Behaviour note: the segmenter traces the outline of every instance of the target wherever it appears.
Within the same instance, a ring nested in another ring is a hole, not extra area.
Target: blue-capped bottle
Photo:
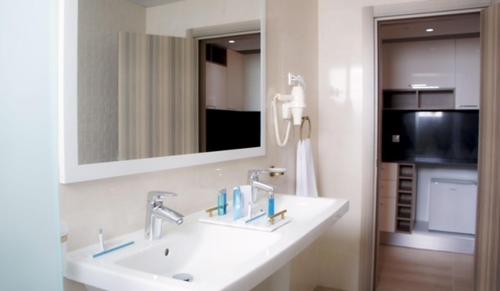
[[[222,216],[227,214],[227,193],[226,188],[224,188],[219,191],[218,198],[217,206],[218,208],[218,216]]]
[[[275,200],[274,193],[270,193],[268,199],[268,217],[272,217],[275,213]]]
[[[233,216],[234,220],[241,219],[244,215],[244,200],[243,196],[239,187],[234,187],[233,192]]]

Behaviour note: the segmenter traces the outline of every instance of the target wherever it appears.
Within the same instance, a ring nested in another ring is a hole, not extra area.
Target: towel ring
[[[300,140],[303,140],[303,131],[304,125],[307,121],[308,125],[308,133],[307,138],[311,138],[311,122],[309,117],[307,116],[303,117],[302,116],[302,120],[300,128]]]

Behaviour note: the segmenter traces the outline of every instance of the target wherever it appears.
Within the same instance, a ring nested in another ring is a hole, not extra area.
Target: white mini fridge
[[[475,234],[477,198],[477,181],[431,178],[429,208],[429,230],[469,234]]]

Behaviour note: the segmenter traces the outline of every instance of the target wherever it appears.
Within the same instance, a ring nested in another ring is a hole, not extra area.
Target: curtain
[[[182,38],[122,32],[119,35],[119,46],[118,51],[119,63],[118,86],[119,160],[137,159],[162,156],[194,153],[198,152],[198,112],[197,81],[195,73],[195,41],[190,37]]]
[[[476,277],[475,290],[488,291],[500,291],[500,170],[500,4],[494,4],[482,13],[481,37],[482,41],[482,64],[481,99],[479,176],[478,216],[476,251]]]

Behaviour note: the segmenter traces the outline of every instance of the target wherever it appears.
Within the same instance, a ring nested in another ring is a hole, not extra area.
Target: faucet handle
[[[151,191],[149,192],[148,193],[148,201],[153,202],[161,202],[165,201],[167,197],[175,197],[179,195],[173,192],[163,191]]]

